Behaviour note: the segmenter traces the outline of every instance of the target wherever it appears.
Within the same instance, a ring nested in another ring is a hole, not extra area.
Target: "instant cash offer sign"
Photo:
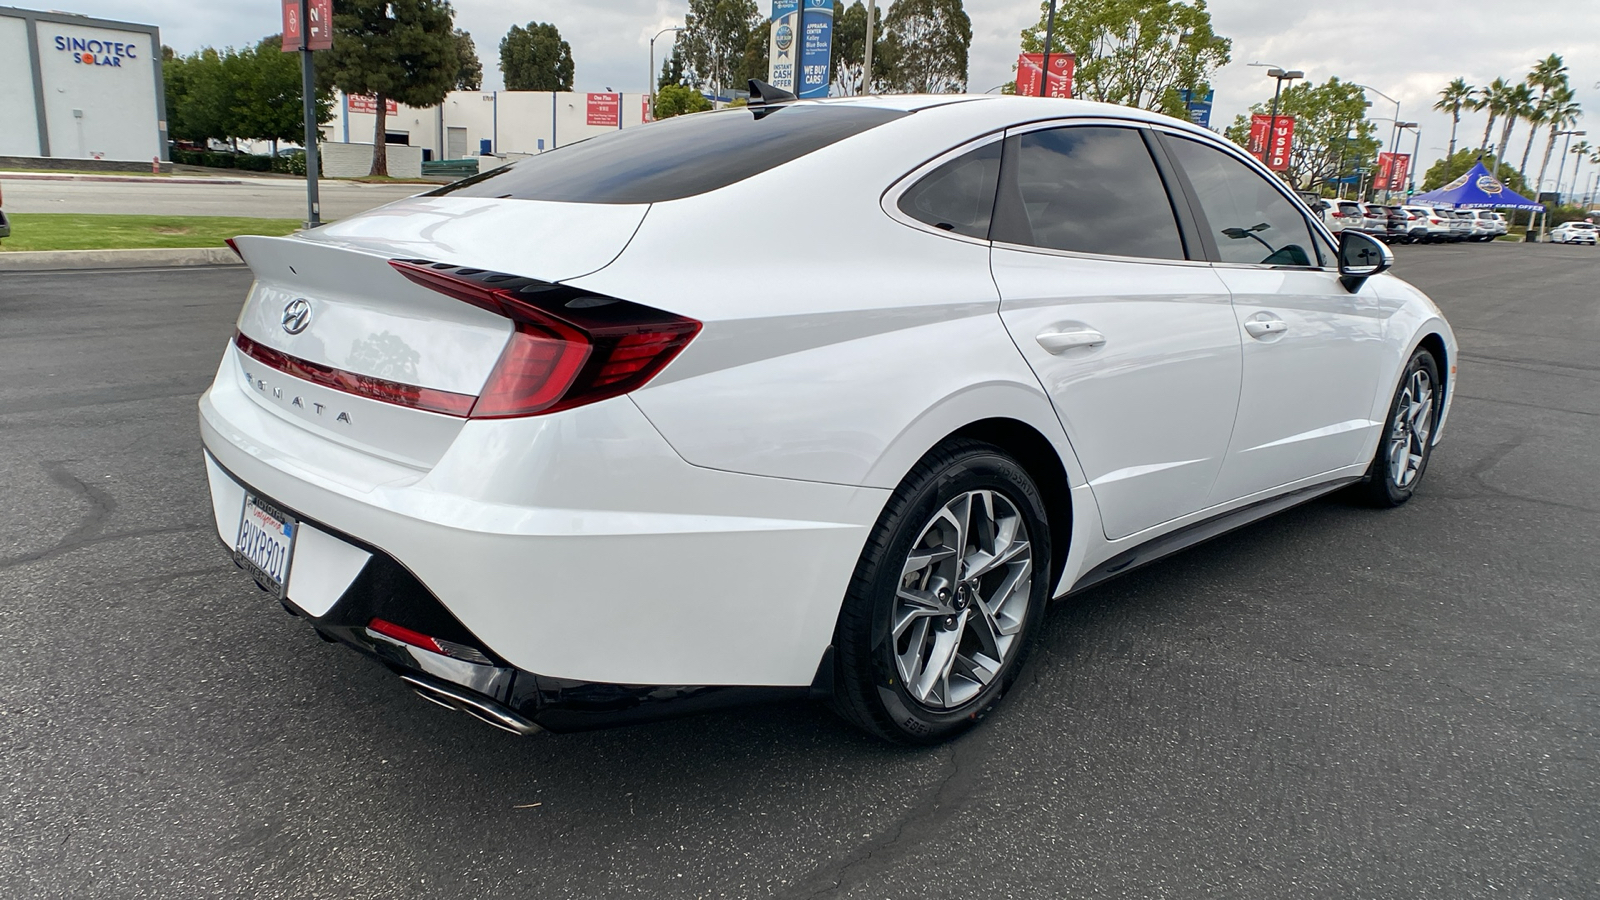
[[[768,83],[779,89],[798,94],[800,11],[800,0],[773,0],[770,23]]]

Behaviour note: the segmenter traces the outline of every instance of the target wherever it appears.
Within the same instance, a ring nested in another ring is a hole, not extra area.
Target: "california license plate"
[[[284,598],[290,564],[292,559],[297,522],[292,517],[266,501],[247,493],[245,499],[234,550],[235,562],[254,576],[259,584],[280,599]]]

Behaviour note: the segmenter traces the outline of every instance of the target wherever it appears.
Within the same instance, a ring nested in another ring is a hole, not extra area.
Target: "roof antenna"
[[[794,94],[757,79],[748,79],[748,86],[749,96],[748,105],[754,107],[795,101],[799,98]]]

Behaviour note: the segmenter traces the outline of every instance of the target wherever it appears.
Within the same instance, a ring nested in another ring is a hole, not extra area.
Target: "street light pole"
[[[1305,73],[1298,70],[1286,71],[1280,68],[1275,67],[1270,69],[1267,74],[1276,79],[1275,92],[1271,107],[1267,145],[1263,150],[1265,157],[1264,161],[1268,162],[1270,168],[1271,148],[1275,140],[1279,101],[1283,82],[1303,78]]]
[[[1413,187],[1415,182],[1415,170],[1418,150],[1420,146],[1420,124],[1415,122],[1402,122],[1397,124],[1397,130],[1413,130],[1415,135],[1414,149],[1408,165],[1408,181]],[[1401,185],[1403,190],[1406,185]]]
[[[1397,152],[1398,140],[1398,128],[1401,106],[1399,101],[1376,89],[1368,85],[1353,83],[1356,86],[1374,93],[1395,104],[1396,107],[1394,121],[1396,126],[1392,126],[1391,145],[1391,153]]]
[[[313,52],[309,47],[310,0],[300,0],[302,95],[305,139],[307,196],[308,211],[307,228],[320,227],[319,170],[319,158],[317,125],[315,111],[315,82]],[[324,23],[324,27],[331,27],[331,23]]]
[[[680,32],[685,29],[681,27],[671,27],[663,29],[650,39],[650,71],[647,83],[648,107],[653,118],[655,114],[654,103],[658,76],[655,69],[654,60],[654,44],[660,36],[669,32]]]
[[[875,37],[875,24],[876,0],[868,0],[866,14],[866,33],[864,51],[864,64],[862,93],[870,96],[873,92],[872,68],[873,64],[873,52]]]
[[[1057,0],[1050,0],[1049,4],[1044,50],[1042,60],[1042,67],[1040,87],[1038,96],[1043,97],[1048,96],[1048,83],[1050,58],[1053,41],[1053,29],[1057,6]]]
[[[1564,169],[1565,157],[1570,153],[1571,136],[1585,136],[1587,131],[1575,130],[1560,132],[1566,136],[1563,146],[1562,156],[1558,169],[1558,173],[1555,185],[1556,203],[1559,208],[1561,204],[1561,184],[1564,177]]]

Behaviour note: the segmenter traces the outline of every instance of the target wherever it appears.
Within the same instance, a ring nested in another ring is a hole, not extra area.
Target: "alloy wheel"
[[[1434,410],[1434,386],[1428,372],[1419,368],[1411,373],[1398,401],[1390,433],[1388,453],[1389,475],[1395,486],[1403,489],[1411,486],[1420,475],[1432,430]]]
[[[919,704],[935,710],[949,710],[971,701],[991,683],[1018,649],[1030,598],[1033,558],[1026,522],[1013,502],[999,491],[970,490],[947,502],[924,526],[904,561],[893,607],[892,632],[894,662],[905,690]]]

